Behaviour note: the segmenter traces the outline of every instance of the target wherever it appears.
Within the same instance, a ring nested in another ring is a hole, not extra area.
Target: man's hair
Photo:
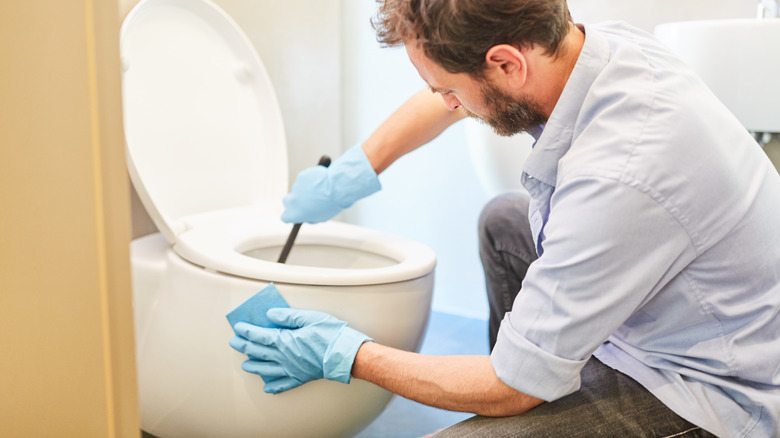
[[[419,44],[425,55],[451,73],[467,73],[480,78],[484,70],[485,56],[490,48],[499,44],[509,44],[519,49],[537,45],[545,49],[545,55],[556,57],[560,52],[560,47],[569,29],[571,17],[566,0],[377,0],[379,10],[377,15],[372,21],[379,42],[386,47],[412,43]]]

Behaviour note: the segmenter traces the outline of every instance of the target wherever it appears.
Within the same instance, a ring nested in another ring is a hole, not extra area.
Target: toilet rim
[[[330,268],[283,264],[256,258],[243,254],[254,248],[283,245],[291,226],[278,220],[266,219],[261,220],[252,215],[237,214],[202,222],[178,236],[172,249],[184,260],[208,270],[249,279],[280,283],[341,286],[382,284],[406,281],[426,276],[435,270],[436,258],[434,252],[424,244],[412,240],[359,226],[334,221],[318,224],[305,224],[296,244],[333,246],[352,249],[386,257],[398,261],[390,266],[361,269]],[[248,220],[255,226],[249,229],[245,226]]]

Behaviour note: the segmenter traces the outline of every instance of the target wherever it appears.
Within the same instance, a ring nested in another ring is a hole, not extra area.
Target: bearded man
[[[402,45],[428,88],[413,96],[364,142],[348,150],[327,169],[322,166],[302,171],[285,201],[285,222],[323,222],[381,187],[376,176],[402,155],[428,142],[453,123],[468,116],[479,118],[504,136],[529,131],[537,140],[528,161],[518,168],[529,195],[506,194],[489,203],[480,218],[480,247],[490,308],[491,356],[426,356],[381,346],[329,316],[314,312],[274,309],[267,316],[283,328],[273,330],[239,323],[231,346],[251,356],[243,368],[267,378],[266,391],[280,392],[321,377],[348,382],[350,376],[370,381],[405,397],[440,408],[475,413],[479,416],[441,432],[441,436],[701,436],[768,437],[780,434],[780,177],[756,142],[690,69],[649,35],[625,23],[573,24],[565,0],[384,0],[374,23],[380,42],[388,46]],[[288,365],[302,359],[321,366],[307,375]],[[278,346],[299,342],[307,347],[282,355]]]

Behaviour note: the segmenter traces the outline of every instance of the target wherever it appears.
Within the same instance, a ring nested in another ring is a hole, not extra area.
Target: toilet
[[[121,30],[122,82],[128,169],[133,185],[160,232],[132,241],[131,256],[141,428],[155,437],[346,437],[355,435],[377,417],[391,399],[390,392],[355,378],[349,385],[320,379],[276,396],[265,394],[261,377],[240,370],[245,357],[227,345],[233,333],[224,315],[272,282],[291,307],[329,312],[384,345],[411,351],[418,350],[426,327],[431,302],[435,254],[421,243],[358,226],[333,221],[314,225],[304,223],[285,265],[276,262],[292,227],[279,219],[288,184],[286,143],[279,107],[265,69],[247,37],[226,13],[207,0],[142,0],[126,18]]]

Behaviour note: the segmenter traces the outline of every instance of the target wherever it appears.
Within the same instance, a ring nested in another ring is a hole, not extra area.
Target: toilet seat
[[[399,282],[424,276],[432,272],[435,265],[435,255],[431,249],[418,242],[362,227],[336,222],[303,225],[291,255],[295,255],[296,248],[308,245],[321,245],[338,249],[349,249],[393,260],[382,267],[358,269],[319,267],[277,263],[276,260],[261,260],[244,254],[258,247],[274,247],[273,257],[277,257],[292,226],[273,219],[265,218],[261,208],[244,208],[210,213],[189,219],[190,228],[179,236],[173,250],[191,263],[232,275],[281,283],[340,286],[345,285],[366,285]]]
[[[121,30],[122,82],[127,161],[131,179],[142,202],[160,231],[172,245],[185,230],[186,217],[207,212],[255,205],[260,206],[274,205],[267,214],[276,214],[287,191],[287,150],[281,114],[272,84],[260,59],[246,35],[228,15],[208,0],[142,0],[125,19]]]
[[[296,246],[312,243],[339,249],[346,248],[393,259],[387,266],[364,269],[344,269],[282,264],[250,257],[244,253],[258,246],[282,245],[292,226],[280,222],[281,200],[287,191],[287,152],[280,110],[266,71],[248,38],[233,20],[208,0],[142,0],[123,22],[121,40],[124,109],[128,170],[139,197],[160,231],[181,258],[203,268],[245,278],[313,285],[370,285],[404,281],[428,275],[435,266],[435,255],[429,248],[417,242],[352,225],[336,223],[306,225],[296,241]]]

